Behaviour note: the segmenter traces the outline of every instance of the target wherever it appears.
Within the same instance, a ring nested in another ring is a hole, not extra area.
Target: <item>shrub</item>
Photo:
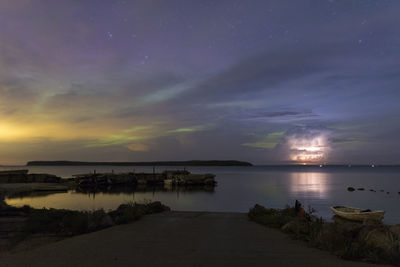
[[[267,209],[260,205],[257,204],[249,211],[248,216],[251,220],[255,221],[261,224],[266,225],[271,227],[280,228],[287,223],[293,219],[296,215],[295,210],[294,208],[286,207],[286,208],[282,210],[274,209]]]
[[[287,207],[283,210],[275,209],[268,209],[259,205],[255,205],[248,213],[249,218],[261,224],[273,227],[279,227],[285,232],[291,234],[292,237],[308,241],[310,245],[321,249],[328,250],[345,259],[367,261],[377,263],[400,263],[399,236],[388,227],[380,224],[373,224],[373,225],[345,220],[340,218],[334,217],[334,222],[326,222],[321,218],[317,218],[311,214],[315,211],[310,208],[308,213],[301,217],[297,216],[294,208]]]
[[[116,224],[122,224],[131,222],[139,219],[141,216],[149,214],[162,212],[165,211],[170,210],[170,208],[161,204],[161,202],[158,201],[154,202],[150,202],[142,204],[134,202],[131,202],[127,204],[123,204],[118,207],[116,211],[109,212],[109,214],[113,219]]]
[[[31,234],[42,233],[49,233],[68,236],[73,235],[81,234],[87,232],[88,218],[88,212],[83,212],[66,210],[48,209],[31,209],[24,227],[23,228],[23,232]]]
[[[150,203],[143,204],[131,203],[120,205],[117,210],[107,213],[103,210],[99,210],[91,212],[65,210],[59,209],[33,209],[27,206],[19,209],[27,214],[27,219],[22,230],[25,236],[32,234],[44,233],[45,234],[53,234],[61,236],[71,236],[99,230],[117,224],[129,223],[137,220],[143,215],[161,212],[170,209],[159,202],[148,202]]]
[[[137,205],[135,204],[121,204],[117,209],[117,210],[109,212],[109,214],[112,218],[115,223],[118,224],[123,224],[131,222],[139,219],[142,215]]]

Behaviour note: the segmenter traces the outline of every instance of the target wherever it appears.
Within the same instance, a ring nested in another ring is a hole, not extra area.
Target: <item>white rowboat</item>
[[[332,210],[334,214],[338,215],[338,216],[349,220],[360,221],[369,220],[380,221],[383,219],[384,215],[385,212],[381,210],[365,210],[358,208],[349,207],[343,206],[335,206],[330,208]]]

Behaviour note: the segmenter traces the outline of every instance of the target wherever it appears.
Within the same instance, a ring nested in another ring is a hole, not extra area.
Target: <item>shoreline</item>
[[[159,202],[144,204],[133,203],[120,205],[118,209],[106,212],[100,210],[89,212],[81,211],[46,209],[35,209],[27,207],[17,208],[9,206],[0,199],[3,208],[0,221],[3,229],[2,246],[0,258],[4,255],[27,253],[32,250],[36,250],[43,246],[51,246],[56,241],[63,242],[83,236],[102,232],[108,229],[118,228],[123,224],[136,225],[137,222],[133,223],[144,215],[139,221],[148,217],[157,218],[158,222],[146,226],[147,237],[157,239],[153,242],[171,243],[167,246],[174,246],[174,233],[180,233],[183,227],[189,227],[185,230],[189,234],[201,234],[196,238],[203,244],[208,237],[201,238],[209,234],[215,234],[214,219],[225,220],[217,227],[225,231],[222,226],[233,224],[237,227],[221,236],[222,240],[228,239],[230,235],[240,231],[240,239],[247,239],[248,246],[252,246],[251,233],[246,230],[251,224],[258,224],[265,232],[277,231],[286,238],[297,239],[301,243],[300,247],[312,247],[335,257],[340,255],[347,259],[362,261],[383,262],[391,261],[393,256],[379,256],[381,252],[386,252],[386,240],[374,245],[374,238],[380,238],[383,229],[386,234],[393,229],[395,236],[400,225],[367,224],[341,220],[332,222],[327,222],[317,218],[311,214],[306,214],[309,219],[299,217],[295,213],[295,208],[288,207],[282,210],[276,209],[267,209],[258,205],[251,209],[249,213],[239,212],[178,211],[161,212],[170,209]],[[358,246],[358,242],[365,242],[356,237],[361,233],[364,239],[373,233],[372,246],[370,252],[378,253],[376,260],[368,257],[364,258],[364,249],[349,257],[346,253],[342,255],[343,242],[347,241]],[[165,240],[153,235],[159,224],[164,225],[172,222],[171,229],[163,229],[172,234]],[[10,226],[14,224],[20,227],[11,226],[8,235],[3,225]],[[211,230],[198,233],[198,229],[210,227]],[[185,226],[180,226],[179,220],[185,220]],[[286,241],[280,240],[282,247],[287,246]],[[337,237],[343,239],[338,243]],[[193,222],[186,226],[187,221]],[[82,225],[83,217],[86,222]],[[189,232],[192,226],[193,233]],[[254,247],[258,250],[263,247]],[[103,242],[109,242],[105,238]],[[54,230],[48,231],[49,227]]]
[[[5,253],[16,250],[20,247],[31,247],[32,244],[48,243],[52,241],[69,238],[97,231],[117,225],[130,223],[140,219],[142,216],[171,210],[170,208],[157,201],[144,203],[132,203],[122,204],[116,209],[105,212],[103,209],[94,210],[90,212],[86,211],[78,211],[63,209],[36,209],[29,206],[17,207],[8,205],[4,200],[3,196],[0,195],[0,253]]]
[[[27,162],[26,166],[188,166],[192,167],[197,166],[221,166],[225,167],[234,166],[253,166],[253,164],[249,162],[234,160],[190,160],[186,161],[157,161],[135,162],[96,162],[74,161],[31,161]]]
[[[255,205],[248,214],[250,219],[268,227],[277,228],[284,232],[288,233],[290,237],[303,240],[305,246],[313,246],[330,252],[348,259],[378,262],[397,262],[397,255],[399,247],[398,242],[400,238],[400,225],[388,225],[368,222],[358,223],[336,220],[331,223],[313,216],[311,210],[308,218],[299,218],[298,214],[294,213],[295,208],[288,207],[282,210],[267,208]],[[39,244],[50,243],[63,237],[68,236],[65,240],[99,230],[95,227],[90,228],[90,220],[96,224],[106,222],[107,226],[99,228],[114,228],[114,224],[122,224],[115,220],[112,214],[116,212],[123,215],[122,222],[128,218],[128,223],[148,213],[137,213],[125,215],[126,208],[133,203],[120,205],[117,210],[106,212],[102,210],[89,212],[81,211],[46,209],[35,209],[27,207],[7,209],[7,204],[3,201],[2,192],[13,194],[36,191],[48,194],[65,191],[76,186],[76,180],[71,180],[58,183],[22,183],[0,184],[0,200],[6,207],[3,214],[8,214],[9,218],[2,218],[2,225],[12,224],[14,220],[23,227],[29,226],[32,232],[27,232],[25,227],[20,233],[28,234],[28,239],[20,245],[33,248]],[[180,214],[185,218],[195,218],[205,216],[210,218],[215,216],[223,218],[231,216],[236,220],[240,217],[247,217],[246,213],[222,212],[174,211],[170,219],[175,220],[175,215]],[[74,179],[79,179],[88,180],[97,186],[103,177],[106,181],[116,177],[125,181],[124,175],[111,173],[101,174],[88,174],[76,175]],[[86,221],[82,231],[77,228],[60,227],[56,225],[64,225],[65,216],[70,224],[81,223],[83,216]],[[61,230],[52,231],[56,235],[50,235],[42,226],[52,225]],[[165,173],[163,177],[168,180],[169,175],[182,175],[174,171]],[[156,174],[134,174],[139,175],[149,176],[151,182],[156,179]],[[205,227],[213,221],[205,220],[199,228]],[[179,226],[175,225],[172,231],[180,231]],[[226,220],[224,224],[237,223],[231,220]],[[37,219],[32,225],[32,213]],[[11,236],[19,233],[11,229]],[[37,236],[31,234],[47,233]],[[231,231],[243,231],[238,228]],[[25,215],[9,215],[19,213]],[[149,236],[153,229],[149,229]],[[349,243],[351,247],[345,248]],[[131,178],[130,173],[126,178]],[[204,242],[199,236],[200,242]],[[144,204],[133,204],[139,206]],[[220,238],[227,238],[225,235]],[[246,238],[246,234],[241,238]],[[3,241],[8,239],[3,237]]]
[[[161,173],[156,173],[153,166],[153,173],[137,172],[130,172],[114,173],[114,170],[110,173],[97,173],[95,169],[93,173],[75,174],[70,178],[63,179],[56,175],[44,173],[40,174],[30,173],[27,169],[19,170],[0,171],[0,192],[17,191],[58,191],[67,187],[84,190],[100,190],[115,187],[127,186],[132,188],[141,187],[146,187],[163,186],[167,188],[185,186],[193,186],[214,187],[218,184],[215,179],[215,175],[210,173],[202,174],[193,174],[186,170],[178,170],[168,171],[166,170]],[[8,184],[8,186],[1,186],[1,184]]]
[[[70,183],[0,183],[0,195],[5,195],[22,193],[37,192],[50,192],[48,193],[55,192],[53,193],[60,192],[64,192],[74,188]]]

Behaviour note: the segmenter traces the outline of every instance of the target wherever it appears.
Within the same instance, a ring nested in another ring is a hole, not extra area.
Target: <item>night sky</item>
[[[191,1],[185,0],[143,1],[0,0],[0,164],[20,164],[30,160],[142,161],[149,160],[232,159],[251,161],[256,164],[302,163],[400,164],[400,1],[305,0],[247,1]]]

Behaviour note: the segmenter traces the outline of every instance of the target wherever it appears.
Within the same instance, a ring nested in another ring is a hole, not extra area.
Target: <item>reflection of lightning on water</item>
[[[327,173],[321,172],[310,173],[306,172],[300,172],[296,173],[290,173],[290,182],[289,187],[291,192],[297,197],[304,196],[308,198],[312,198],[325,199],[329,198],[330,185],[329,180],[329,176]]]
[[[294,161],[303,162],[317,162],[321,161],[325,158],[327,153],[329,149],[328,139],[325,133],[321,133],[312,137],[307,137],[294,135],[288,138],[288,143],[290,150],[290,159]]]

